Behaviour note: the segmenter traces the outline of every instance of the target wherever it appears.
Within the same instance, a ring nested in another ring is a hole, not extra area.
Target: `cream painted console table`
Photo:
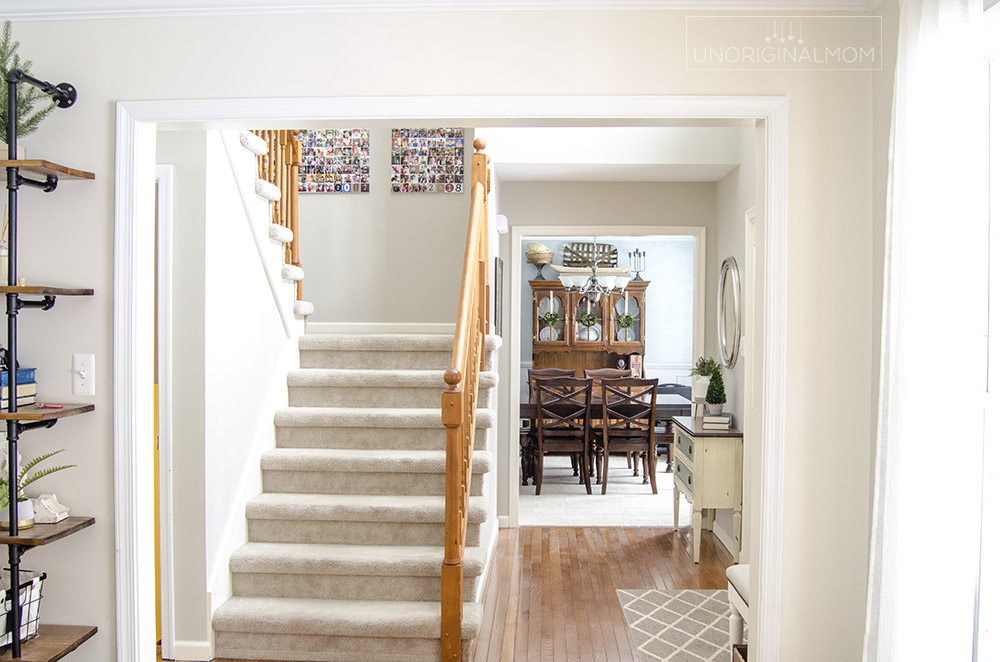
[[[704,509],[711,509],[709,523],[714,520],[714,509],[733,509],[733,527],[734,555],[738,562],[741,543],[742,510],[743,434],[737,430],[702,430],[702,418],[672,416],[675,442],[674,501],[674,529],[678,529],[680,498],[681,493],[693,506],[692,524],[693,558],[695,563],[699,562]]]

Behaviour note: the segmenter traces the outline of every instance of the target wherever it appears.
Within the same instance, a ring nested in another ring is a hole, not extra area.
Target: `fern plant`
[[[29,472],[41,463],[59,453],[65,449],[55,451],[38,456],[27,462],[18,472],[17,487],[17,498],[19,502],[27,499],[23,492],[25,487],[44,477],[77,465],[61,465],[44,469],[39,469],[29,476]],[[6,507],[9,503],[10,490],[6,471],[0,477],[0,508]]]
[[[0,131],[4,140],[6,140],[6,128],[8,124],[8,86],[5,78],[10,70],[19,69],[29,75],[32,64],[30,60],[21,61],[17,51],[21,43],[13,40],[11,21],[5,21],[0,36],[0,105]],[[55,104],[49,96],[33,86],[21,85],[18,90],[17,113],[18,120],[17,129],[17,136],[22,137],[34,132],[42,121],[54,110]],[[35,110],[36,105],[42,101],[48,101],[41,109]],[[7,155],[0,155],[4,159]]]

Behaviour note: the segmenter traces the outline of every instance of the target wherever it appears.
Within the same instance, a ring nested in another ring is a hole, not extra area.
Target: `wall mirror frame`
[[[742,333],[742,320],[741,316],[742,302],[741,280],[735,257],[729,256],[722,262],[719,281],[718,312],[718,328],[719,348],[723,366],[732,369],[738,360]]]

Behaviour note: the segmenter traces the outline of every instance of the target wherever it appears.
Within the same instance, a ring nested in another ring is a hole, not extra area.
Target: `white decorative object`
[[[496,229],[499,234],[507,234],[509,230],[509,222],[507,217],[503,214],[496,214]]]
[[[298,300],[293,303],[293,311],[296,316],[307,316],[313,314],[314,310],[314,306],[311,302]]]
[[[47,524],[60,522],[69,516],[69,508],[59,502],[56,494],[50,494],[46,495],[42,495],[32,500],[34,511],[35,522],[41,524]]]
[[[543,244],[536,242],[528,242],[526,246],[526,253],[552,253],[551,249]]]
[[[257,179],[255,183],[255,193],[261,197],[271,201],[278,201],[281,197],[281,191],[277,186],[263,179]]]
[[[244,130],[240,132],[240,142],[243,147],[254,154],[259,156],[268,153],[268,148],[267,143],[263,139],[249,131]]]
[[[29,499],[17,502],[18,529],[26,529],[31,527],[35,524],[33,502]],[[8,504],[0,508],[0,529],[7,530],[10,528]]]
[[[284,243],[290,243],[293,239],[293,233],[291,229],[276,223],[271,223],[269,227],[269,235],[270,239]]]
[[[692,400],[703,400],[707,397],[707,392],[711,377],[703,375],[692,375]]]

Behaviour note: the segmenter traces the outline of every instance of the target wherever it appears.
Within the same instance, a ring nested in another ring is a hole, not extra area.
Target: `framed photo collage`
[[[464,189],[464,128],[429,128],[425,129],[391,129],[390,183],[391,191],[397,193],[462,193]],[[299,131],[298,136],[302,146],[302,160],[299,170],[299,193],[368,193],[371,189],[370,157],[371,153],[371,129],[321,129]]]

